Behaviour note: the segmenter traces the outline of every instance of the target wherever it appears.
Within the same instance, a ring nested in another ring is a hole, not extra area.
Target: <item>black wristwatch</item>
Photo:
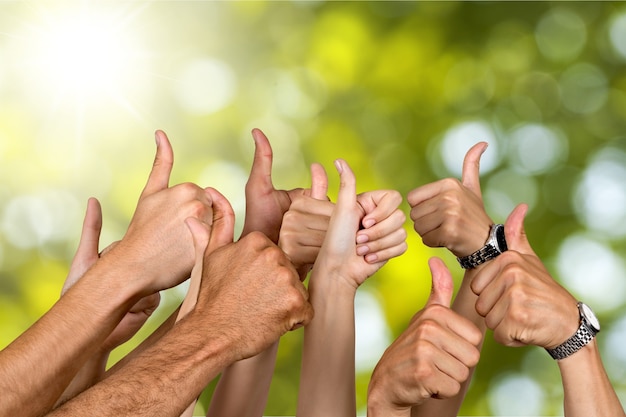
[[[585,346],[593,339],[600,330],[600,325],[597,318],[589,306],[581,302],[578,302],[578,307],[580,319],[580,323],[579,327],[573,336],[568,339],[563,343],[553,349],[546,349],[553,359],[558,360],[565,359]]]
[[[489,237],[485,245],[477,251],[465,257],[458,257],[457,259],[463,269],[472,269],[479,265],[495,258],[508,249],[505,236],[503,224],[495,224],[491,226]]]

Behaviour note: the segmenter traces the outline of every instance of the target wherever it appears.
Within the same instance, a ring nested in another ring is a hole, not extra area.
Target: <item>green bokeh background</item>
[[[173,144],[176,158],[171,184],[188,181],[220,189],[234,205],[241,229],[244,186],[254,150],[250,129],[257,126],[266,132],[274,148],[274,184],[279,188],[307,187],[309,163],[322,162],[330,176],[330,196],[336,196],[337,180],[331,161],[340,156],[348,161],[356,174],[359,191],[393,187],[405,196],[412,188],[449,176],[458,177],[463,153],[478,140],[490,141],[481,178],[487,209],[498,222],[518,203],[527,201],[531,208],[525,225],[532,244],[557,278],[582,300],[594,299],[604,330],[598,336],[610,376],[621,398],[626,399],[626,356],[617,348],[626,342],[626,86],[626,4],[615,2],[219,2],[196,1],[122,2],[2,2],[0,9],[0,347],[6,346],[55,303],[77,244],[86,200],[91,195],[102,201],[104,216],[102,247],[122,237],[153,161],[155,128],[166,130]],[[461,415],[562,415],[562,393],[556,365],[538,348],[507,349],[496,344],[488,333],[481,360]],[[409,252],[391,262],[359,290],[377,302],[390,338],[396,337],[427,298],[431,282],[426,262],[433,254],[444,258],[458,283],[462,274],[455,260],[443,250],[425,248],[407,221]],[[266,415],[294,415],[296,407],[302,330],[283,337]],[[164,292],[162,306],[134,339],[113,353],[112,362],[120,358],[155,328],[182,299],[185,288]],[[581,250],[580,265],[592,265],[586,281],[566,281],[563,250]],[[363,415],[371,366],[359,367],[357,378],[358,406]],[[211,387],[202,397],[195,413],[202,414],[210,400]],[[607,258],[596,258],[585,249],[596,248]],[[596,259],[610,259],[606,268],[596,268]],[[591,167],[604,167],[600,176],[591,176]]]

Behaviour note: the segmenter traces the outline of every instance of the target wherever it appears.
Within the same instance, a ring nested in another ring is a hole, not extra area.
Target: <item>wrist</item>
[[[367,417],[405,417],[410,416],[411,411],[411,407],[400,407],[393,404],[386,398],[384,390],[382,394],[378,395],[376,389],[368,391],[367,406]]]
[[[314,268],[310,280],[308,288],[310,296],[320,293],[323,294],[323,298],[331,298],[335,299],[340,298],[349,298],[353,300],[359,285],[352,279],[337,271],[328,271],[324,272]]]
[[[484,245],[473,253],[462,257],[457,257],[457,259],[463,269],[473,269],[484,263],[494,259],[508,249],[508,247],[505,236],[504,225],[502,224],[493,224],[490,228],[489,235]]]

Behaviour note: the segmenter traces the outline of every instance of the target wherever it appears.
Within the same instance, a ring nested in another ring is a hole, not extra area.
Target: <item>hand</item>
[[[384,262],[405,252],[407,248],[406,240],[407,234],[403,226],[407,216],[398,208],[402,201],[402,197],[400,193],[394,190],[375,190],[357,195],[357,201],[366,215],[361,220],[362,229],[357,232],[356,238],[357,246],[356,251],[358,255],[364,256],[368,263]]]
[[[577,307],[577,300],[552,278],[529,244],[523,226],[523,221],[528,207],[523,204],[515,208],[505,223],[505,232],[509,249],[494,260],[485,265],[472,281],[471,286],[472,291],[479,296],[476,305],[476,311],[484,317],[487,327],[493,330],[495,340],[503,345],[510,346],[537,345],[546,348],[555,348],[574,334],[579,324],[579,315]]]
[[[307,272],[315,262],[327,232],[330,218],[336,205],[327,199],[327,176],[322,166],[314,163],[311,168],[312,182],[310,193],[306,189],[303,194],[294,196],[292,204],[284,215],[280,233],[279,244],[299,270],[304,266]],[[389,190],[378,190],[359,194],[356,198],[361,210],[361,224],[364,228],[356,233],[356,253],[361,256],[369,263],[384,262],[406,251],[406,232],[403,227],[405,215],[398,207],[403,198],[397,191]]]
[[[313,316],[313,310],[308,301],[308,292],[300,281],[295,269],[284,253],[264,235],[258,232],[252,232],[235,243],[229,243],[205,255],[202,267],[202,282],[196,307],[189,315],[219,331],[223,336],[223,342],[230,346],[231,362],[254,356],[267,348],[288,331],[307,324]],[[212,234],[217,230],[214,223]]]
[[[255,155],[249,178],[245,187],[246,205],[246,213],[242,235],[242,237],[253,231],[260,231],[270,238],[274,244],[278,242],[280,229],[284,214],[288,209],[294,197],[303,193],[303,189],[296,189],[288,191],[275,189],[273,185],[271,175],[273,155],[272,149],[268,140],[261,130],[253,129],[252,134],[255,144]]]
[[[194,261],[194,252],[192,239],[184,220],[190,216],[210,224],[212,215],[211,202],[206,191],[194,184],[184,183],[168,188],[169,179],[173,163],[173,152],[167,136],[161,131],[156,131],[157,151],[153,168],[140,198],[135,212],[125,236],[110,252],[112,257],[117,257],[117,262],[125,265],[139,275],[129,282],[137,285],[142,294],[148,294],[177,285],[189,277]]]
[[[340,186],[338,200],[330,220],[328,230],[315,265],[325,271],[325,275],[317,277],[322,279],[338,276],[346,280],[348,285],[355,289],[385,264],[386,260],[370,263],[366,261],[364,257],[358,254],[356,241],[357,233],[361,220],[373,213],[363,212],[365,208],[357,203],[355,176],[346,161],[339,159],[334,162],[340,177]],[[395,244],[387,250],[391,256],[398,256],[406,250],[406,244],[402,238],[399,243],[394,240],[394,234],[392,231],[388,240]],[[373,205],[364,207],[373,211],[379,207]],[[403,221],[396,228],[401,230]]]
[[[300,274],[301,279],[305,278],[307,273],[314,264],[327,231],[330,218],[335,206],[327,198],[328,181],[324,168],[319,164],[311,164],[311,175],[312,181],[311,188],[298,195],[294,194],[292,203],[283,218],[279,236],[278,245],[285,252]]]
[[[467,256],[484,246],[489,234],[490,228],[493,222],[486,213],[483,204],[479,179],[479,169],[480,157],[487,147],[487,143],[481,142],[472,147],[467,153],[463,165],[462,181],[450,178],[431,183],[415,189],[408,194],[407,199],[411,207],[410,217],[414,222],[415,231],[422,237],[424,244],[430,247],[445,247],[458,257]]]
[[[62,289],[61,295],[65,294],[85,273],[92,266],[114,246],[116,242],[106,248],[99,255],[99,241],[102,225],[102,213],[99,201],[94,198],[89,198],[78,249],[72,262],[68,275]],[[129,340],[143,325],[159,305],[160,297],[158,292],[142,298],[134,305],[130,309],[113,331],[102,344],[100,351],[106,355],[118,346]]]
[[[418,405],[431,398],[448,398],[458,394],[462,383],[470,376],[470,371],[478,362],[480,353],[478,347],[482,339],[482,332],[472,323],[449,308],[454,288],[451,275],[443,262],[437,258],[430,258],[429,263],[432,276],[432,289],[431,294],[424,308],[413,317],[408,327],[385,352],[376,367],[371,378],[368,390],[368,415],[399,415],[410,415],[411,407]]]

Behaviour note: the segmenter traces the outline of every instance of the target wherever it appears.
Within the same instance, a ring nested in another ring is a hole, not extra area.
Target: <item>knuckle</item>
[[[439,332],[440,328],[439,324],[435,320],[428,318],[421,321],[416,332],[419,338],[425,340],[431,340]]]
[[[469,370],[468,368],[472,368],[476,366],[479,362],[480,358],[480,351],[474,347],[469,354],[467,365],[467,375],[464,378],[464,380],[468,378],[469,376]]]
[[[175,188],[177,192],[181,194],[182,196],[189,197],[196,195],[197,191],[200,190],[198,186],[190,182],[185,182],[177,185],[172,188]]]

